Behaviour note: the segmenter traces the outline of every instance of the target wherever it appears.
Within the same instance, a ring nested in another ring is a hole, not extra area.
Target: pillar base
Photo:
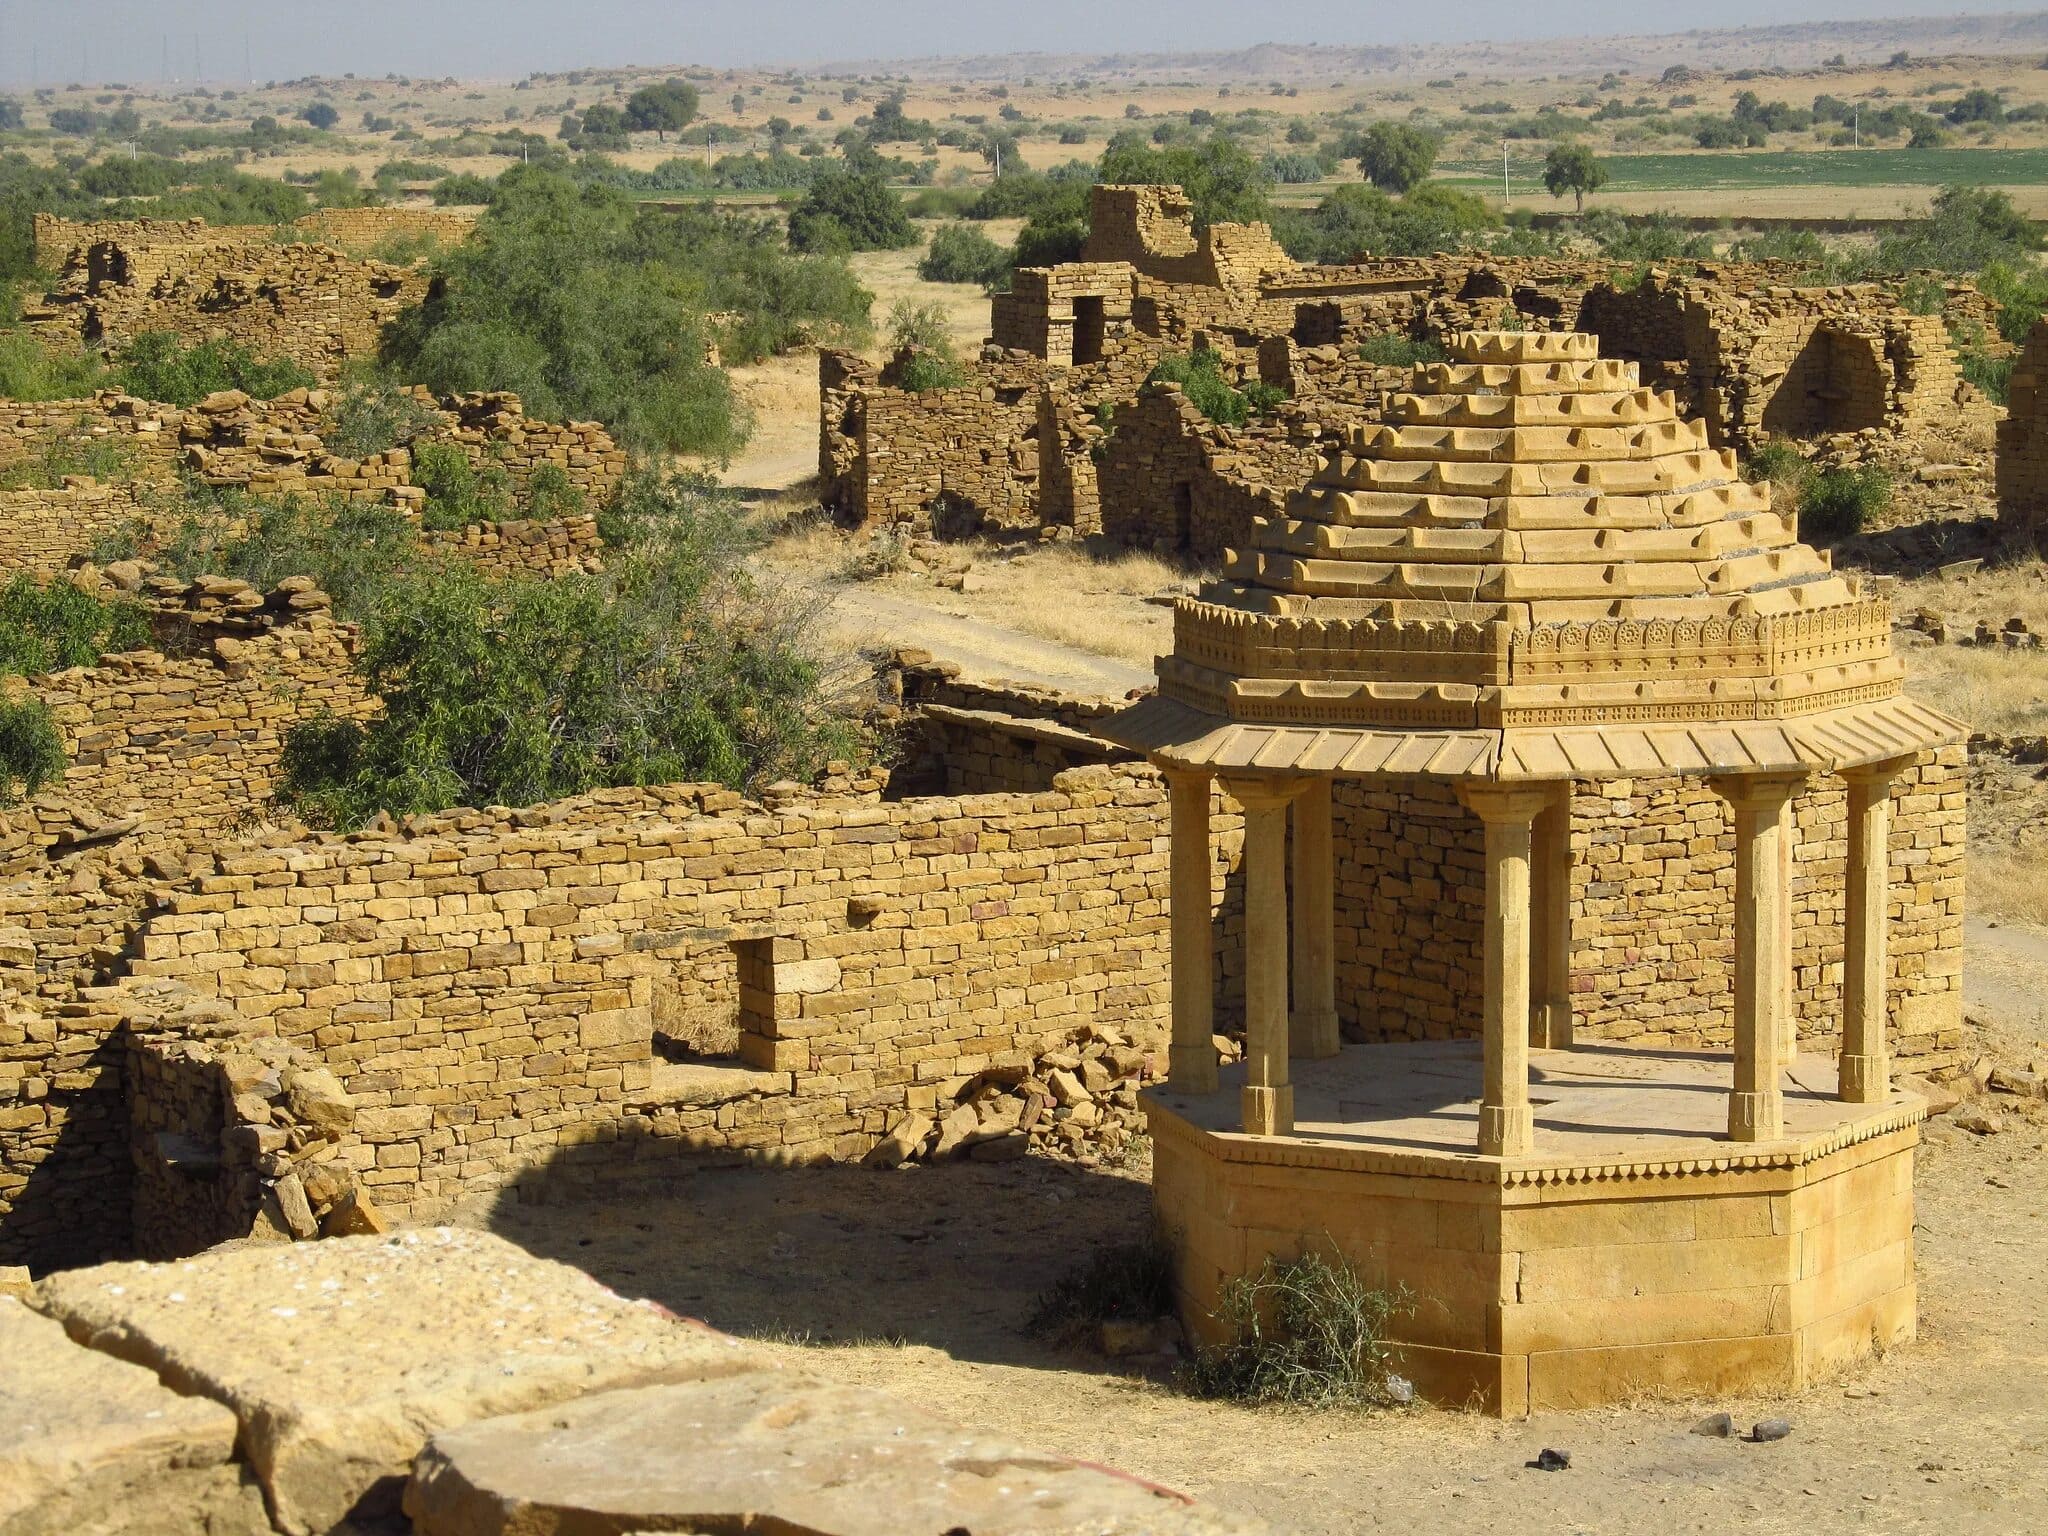
[[[1532,1007],[1530,1023],[1530,1044],[1539,1049],[1570,1049],[1574,1042],[1574,1020],[1570,1002],[1537,1003]]]
[[[1533,1108],[1526,1104],[1505,1106],[1482,1105],[1479,1114],[1478,1149],[1481,1155],[1507,1157],[1527,1156],[1533,1151],[1534,1137]]]
[[[1889,1061],[1885,1054],[1844,1054],[1839,1057],[1839,1089],[1837,1097],[1842,1103],[1873,1104],[1886,1102],[1890,1098]]]
[[[1767,1091],[1753,1092],[1734,1091],[1730,1093],[1728,1134],[1731,1140],[1752,1142],[1781,1139],[1783,1135],[1783,1098],[1781,1090],[1773,1088]]]
[[[1244,1133],[1253,1135],[1282,1136],[1293,1134],[1295,1119],[1293,1085],[1288,1084],[1275,1087],[1246,1086],[1242,1091],[1242,1119]]]
[[[1173,1091],[1195,1094],[1215,1093],[1219,1085],[1219,1059],[1213,1043],[1200,1046],[1171,1046],[1169,1050],[1168,1083]]]
[[[1309,1059],[1324,1059],[1336,1056],[1342,1048],[1337,1012],[1332,1009],[1295,1010],[1290,1016],[1290,1053],[1295,1057]]]

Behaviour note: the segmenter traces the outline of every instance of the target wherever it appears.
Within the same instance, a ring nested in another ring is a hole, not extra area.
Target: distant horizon
[[[1032,7],[983,15],[937,0],[880,0],[862,11],[824,0],[780,0],[772,9],[750,13],[700,0],[614,0],[567,13],[558,0],[360,0],[346,6],[280,7],[272,0],[103,0],[91,6],[36,0],[0,0],[0,83],[12,88],[110,83],[151,88],[172,84],[243,85],[318,76],[498,79],[590,68],[689,67],[727,68],[877,66],[962,57],[1043,54],[1206,54],[1267,45],[1406,48],[1653,37],[1830,23],[1886,22],[1943,26],[2048,15],[2038,3],[1978,0],[1966,11],[1946,15],[1909,0],[1707,0],[1669,31],[1632,0],[1572,0],[1540,11],[1515,0],[1468,0],[1454,11],[1367,1],[1340,18],[1303,0],[1182,0],[1168,29],[1157,15],[1106,10],[1090,0],[1041,0]]]

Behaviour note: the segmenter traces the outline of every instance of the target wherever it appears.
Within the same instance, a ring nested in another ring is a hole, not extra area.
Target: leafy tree
[[[333,129],[340,120],[340,113],[333,105],[323,102],[316,102],[304,109],[299,115],[302,120],[318,130],[325,131]]]
[[[623,120],[626,128],[636,131],[656,131],[659,140],[664,140],[667,131],[680,131],[695,119],[701,102],[696,88],[684,80],[673,78],[661,84],[643,87],[631,94],[624,109]],[[590,114],[586,111],[585,121],[588,128]]]
[[[818,175],[789,218],[789,244],[798,251],[813,252],[902,249],[918,243],[918,235],[900,201],[879,173],[833,171]]]
[[[0,131],[10,131],[22,129],[26,123],[20,102],[12,97],[0,97]]]
[[[1269,217],[1268,189],[1271,179],[1262,164],[1233,137],[1219,133],[1193,143],[1154,148],[1136,134],[1124,131],[1110,140],[1098,168],[1097,179],[1104,184],[1179,184],[1192,205],[1195,228],[1204,231],[1214,223],[1262,221]]]
[[[918,268],[919,277],[929,282],[975,283],[989,288],[1007,279],[1012,255],[978,229],[964,224],[948,224],[935,231]]]
[[[91,135],[100,127],[100,120],[97,114],[88,109],[80,108],[58,108],[50,111],[48,118],[50,128],[54,133],[83,137]]]
[[[38,697],[15,699],[0,695],[0,807],[9,806],[62,778],[67,764],[62,738],[47,707]]]
[[[1554,145],[1546,159],[1543,176],[1545,187],[1554,198],[1560,198],[1568,191],[1575,195],[1576,211],[1583,212],[1584,197],[1607,183],[1610,174],[1588,146],[1576,143]]]
[[[72,667],[96,665],[103,654],[148,647],[152,642],[148,612],[142,605],[128,598],[103,599],[62,578],[43,583],[26,571],[18,571],[0,590],[0,675],[35,675]]]
[[[1383,192],[1406,193],[1428,178],[1441,145],[1438,136],[1414,125],[1379,121],[1344,142],[1343,156],[1357,159],[1364,177]]]
[[[1290,254],[1303,262],[1344,263],[1367,257],[1430,255],[1466,246],[1480,232],[1498,227],[1499,220],[1490,206],[1478,197],[1439,183],[1426,183],[1399,200],[1367,185],[1343,185],[1332,190],[1314,210],[1282,210],[1274,223],[1276,234]]]

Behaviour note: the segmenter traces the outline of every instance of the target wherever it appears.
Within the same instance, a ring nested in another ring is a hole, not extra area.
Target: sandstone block
[[[328,1531],[345,1518],[374,1519],[395,1513],[407,1466],[428,1435],[475,1419],[522,1411],[614,1386],[701,1378],[755,1369],[758,1358],[738,1342],[678,1320],[650,1305],[626,1302],[570,1266],[534,1258],[498,1237],[431,1228],[397,1235],[215,1252],[173,1265],[119,1264],[56,1273],[39,1284],[37,1301],[74,1336],[99,1351],[147,1366],[177,1391],[226,1406],[239,1422],[243,1454],[264,1489],[276,1527],[292,1536]]]
[[[1030,1451],[955,1427],[925,1410],[876,1392],[778,1373],[601,1393],[562,1408],[473,1424],[438,1434],[419,1458],[404,1506],[420,1536],[554,1536],[596,1531],[769,1529],[801,1536],[926,1536],[965,1530],[978,1536],[1141,1531],[1166,1536],[1252,1532],[1258,1527],[1192,1508],[1180,1497],[1112,1471]]]
[[[209,1529],[180,1495],[235,1490],[239,1479],[229,1464],[236,1436],[235,1416],[217,1403],[177,1395],[144,1369],[81,1347],[66,1336],[63,1327],[10,1298],[0,1299],[0,1458],[0,1531],[16,1534],[107,1529],[126,1504],[147,1499],[151,1510],[148,1525],[115,1524],[110,1528],[199,1534]],[[261,1500],[251,1488],[243,1500],[243,1521],[222,1521],[222,1532],[265,1530]],[[190,1476],[172,1480],[172,1469],[186,1469]],[[201,1478],[195,1469],[213,1469],[217,1476]]]

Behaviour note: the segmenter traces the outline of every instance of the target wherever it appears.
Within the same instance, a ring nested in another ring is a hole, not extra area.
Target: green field
[[[1766,150],[1602,156],[1611,177],[1605,191],[1732,190],[1806,186],[1940,186],[1956,184],[2003,186],[2038,185],[2048,181],[2048,149],[1907,149],[1783,151]],[[1440,164],[1438,174],[1445,180],[1498,191],[1501,178],[1501,162],[1497,159]],[[1510,170],[1518,190],[1533,180],[1540,159],[1533,146],[1509,146]]]

